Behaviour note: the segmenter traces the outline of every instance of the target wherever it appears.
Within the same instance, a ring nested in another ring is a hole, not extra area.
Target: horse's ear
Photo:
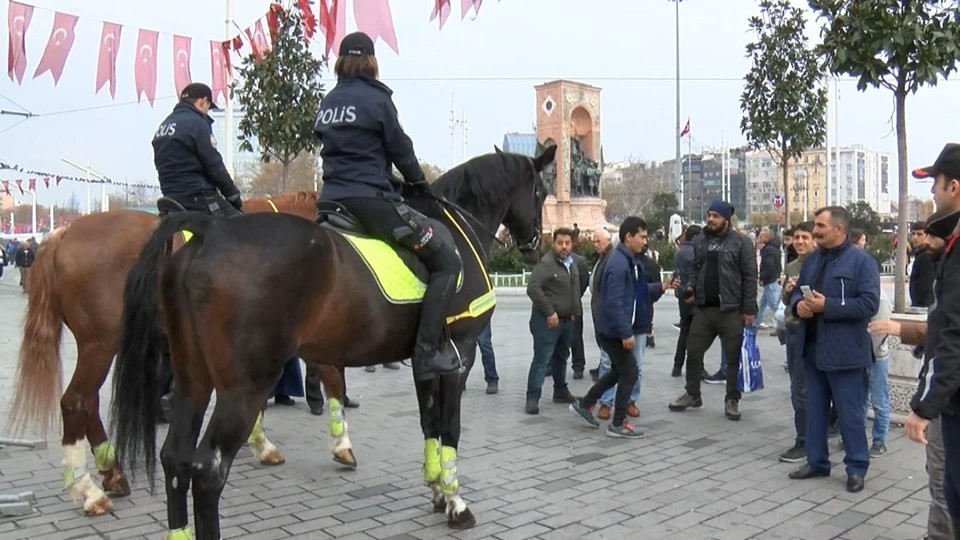
[[[498,154],[503,154],[503,151],[496,145],[494,145],[495,152]]]
[[[550,145],[545,151],[534,159],[534,163],[536,167],[537,171],[542,171],[546,165],[554,161],[557,148],[556,145]]]

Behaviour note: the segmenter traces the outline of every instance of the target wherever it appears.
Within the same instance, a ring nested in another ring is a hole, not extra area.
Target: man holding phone
[[[804,364],[807,393],[807,411],[805,435],[806,464],[789,474],[789,478],[798,480],[829,476],[831,467],[827,440],[831,400],[836,405],[844,449],[848,492],[862,491],[870,457],[865,430],[865,411],[868,389],[867,370],[873,362],[873,347],[867,328],[872,317],[878,313],[880,294],[879,271],[873,257],[852,244],[849,238],[849,216],[843,207],[822,208],[816,214],[813,236],[820,248],[805,259],[787,308],[800,319],[792,354]]]

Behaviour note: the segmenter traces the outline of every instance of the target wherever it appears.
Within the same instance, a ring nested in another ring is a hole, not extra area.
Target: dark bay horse
[[[256,421],[258,409],[279,377],[286,360],[296,354],[309,364],[357,367],[410,358],[412,354],[420,304],[388,301],[383,282],[372,276],[383,269],[368,265],[367,254],[352,247],[358,237],[281,215],[251,215],[217,221],[201,215],[177,214],[166,217],[148,242],[128,278],[124,300],[123,333],[116,366],[111,419],[116,432],[117,456],[132,468],[142,456],[152,488],[156,455],[156,400],[150,399],[159,383],[156,373],[161,322],[168,337],[176,387],[170,426],[160,456],[164,471],[170,536],[189,535],[186,497],[192,483],[198,540],[220,538],[219,502],[233,459]],[[435,184],[435,193],[473,203],[481,227],[491,232],[504,223],[529,261],[538,258],[542,205],[547,191],[540,172],[554,158],[554,148],[536,158],[498,152],[473,159],[449,172]],[[424,436],[424,480],[433,491],[435,508],[446,511],[451,528],[469,528],[477,521],[459,495],[456,462],[460,431],[462,371],[415,384]],[[462,285],[452,303],[447,332],[459,351],[475,351],[477,336],[490,320],[495,299],[487,274],[484,244],[466,215],[444,202],[413,198],[408,203],[447,226],[433,231],[456,243],[463,262]],[[203,440],[197,445],[203,418],[213,390],[218,398]],[[185,228],[194,238],[181,249],[170,254],[171,238]],[[330,398],[330,409],[341,411],[341,395]],[[241,261],[247,266],[244,272],[231,271]]]
[[[112,504],[104,492],[116,496],[129,495],[130,488],[108,440],[100,417],[99,394],[119,346],[124,281],[159,220],[156,215],[142,211],[115,210],[82,216],[50,233],[41,244],[29,277],[30,292],[28,299],[14,392],[8,424],[16,433],[33,424],[44,436],[55,419],[58,398],[62,416],[65,489],[74,497],[81,500],[86,513],[96,515],[111,511]],[[313,221],[317,192],[296,192],[245,201],[244,212],[282,212],[297,215]],[[78,349],[76,367],[66,391],[62,393],[60,344],[64,324],[74,334]],[[85,469],[86,462],[84,438],[91,447],[97,468],[103,477],[102,490],[94,485]],[[274,463],[283,459],[264,438],[254,450],[261,462]]]

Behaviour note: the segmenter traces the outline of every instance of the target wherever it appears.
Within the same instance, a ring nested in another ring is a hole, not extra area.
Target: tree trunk
[[[902,80],[895,94],[896,102],[896,133],[897,137],[899,193],[898,202],[898,229],[897,233],[898,243],[896,251],[894,312],[899,313],[905,312],[905,298],[906,252],[908,244],[909,188],[907,145],[905,127],[905,104],[907,92]]]
[[[790,202],[788,181],[789,161],[785,145],[781,150],[781,162],[783,176],[784,198],[784,205],[786,216],[784,230],[791,228]]]
[[[291,158],[285,158],[282,162],[282,171],[280,189],[281,193],[287,192],[287,188],[288,174],[290,164],[292,160]]]

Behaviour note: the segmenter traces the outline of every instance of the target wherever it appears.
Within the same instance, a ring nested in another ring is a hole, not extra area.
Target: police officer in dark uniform
[[[416,380],[427,380],[438,374],[451,373],[459,369],[459,359],[447,342],[440,345],[448,306],[455,291],[456,281],[462,265],[454,246],[445,244],[433,233],[437,224],[406,205],[401,194],[401,184],[392,176],[392,164],[398,168],[409,188],[419,192],[429,192],[430,188],[422,171],[411,141],[400,125],[397,111],[391,97],[392,91],[378,79],[379,71],[372,39],[361,31],[343,37],[335,67],[338,83],[323,99],[316,115],[313,129],[322,142],[323,182],[320,200],[338,202],[360,221],[371,235],[389,243],[412,250],[424,262],[430,273],[422,307],[412,365]]]
[[[211,128],[213,121],[207,114],[209,110],[219,108],[214,104],[211,88],[203,83],[191,83],[182,90],[179,102],[157,130],[153,139],[154,159],[162,194],[177,201],[187,209],[219,216],[231,216],[239,214],[242,207],[241,194],[231,178],[216,147],[216,141]]]

